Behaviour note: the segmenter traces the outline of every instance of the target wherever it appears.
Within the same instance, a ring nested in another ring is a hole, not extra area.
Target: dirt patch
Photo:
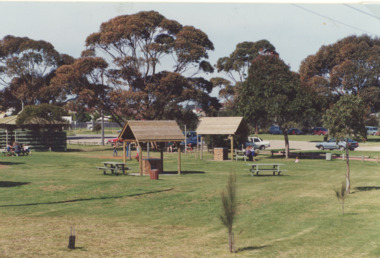
[[[0,165],[0,169],[2,169],[8,166],[4,165]]]

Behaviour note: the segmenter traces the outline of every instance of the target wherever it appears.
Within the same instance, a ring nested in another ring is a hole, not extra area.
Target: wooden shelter
[[[51,150],[62,151],[66,150],[66,132],[63,131],[63,128],[69,124],[67,122],[55,121],[48,121],[44,119],[39,119],[37,118],[33,119],[27,123],[19,125],[16,123],[18,115],[11,116],[0,118],[0,146],[6,146],[9,142],[13,141],[17,141],[30,146],[31,149],[45,151],[51,149]]]
[[[196,131],[198,135],[202,136],[201,142],[203,142],[203,135],[228,135],[231,141],[231,160],[233,160],[233,153],[234,149],[233,142],[235,135],[248,135],[249,131],[247,126],[244,121],[243,117],[202,117]],[[202,155],[203,148],[201,148],[201,157]]]
[[[186,140],[176,121],[172,120],[152,120],[148,121],[140,120],[130,120],[132,121],[127,121],[120,133],[118,138],[124,142],[123,153],[124,151],[124,162],[126,162],[126,142],[133,142],[137,143],[139,151],[139,174],[142,175],[143,173],[143,163],[142,148],[141,144],[147,142],[165,143],[170,142],[177,142],[180,147],[180,142]],[[181,151],[178,146],[178,174],[182,173],[181,172]],[[163,167],[163,147],[161,144],[160,148],[161,154],[161,164]]]

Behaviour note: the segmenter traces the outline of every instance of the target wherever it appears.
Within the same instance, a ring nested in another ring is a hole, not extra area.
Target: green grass
[[[148,176],[109,176],[94,168],[103,161],[112,159],[112,149],[95,146],[70,146],[68,153],[35,152],[25,157],[0,157],[1,172],[0,189],[0,257],[7,257],[152,257],[230,257],[228,250],[228,234],[219,219],[221,208],[220,193],[226,186],[229,172],[237,172],[238,213],[234,227],[237,253],[233,256],[276,257],[365,257],[380,255],[380,201],[378,197],[380,189],[380,165],[375,162],[352,161],[352,193],[345,202],[345,215],[341,216],[341,207],[335,196],[334,189],[340,186],[345,174],[345,162],[340,160],[309,160],[301,159],[299,163],[294,163],[294,159],[271,158],[264,155],[258,157],[259,162],[282,162],[288,171],[282,176],[265,175],[251,177],[246,162],[212,161],[210,154],[205,154],[204,160],[197,160],[193,154],[182,155],[182,175],[161,175],[158,181],[150,180]],[[177,153],[165,154],[165,171],[177,171]],[[75,227],[77,250],[67,249],[70,227]],[[138,163],[134,160],[127,162],[135,173],[138,169]]]

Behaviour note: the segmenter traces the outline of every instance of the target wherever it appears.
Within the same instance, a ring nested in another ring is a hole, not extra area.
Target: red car
[[[320,127],[315,127],[314,129],[313,127],[312,134],[315,135],[326,135],[328,134],[328,130],[326,128]]]
[[[116,142],[122,143],[122,141],[117,138],[112,138],[114,139],[109,139],[107,140],[107,144],[112,144]]]

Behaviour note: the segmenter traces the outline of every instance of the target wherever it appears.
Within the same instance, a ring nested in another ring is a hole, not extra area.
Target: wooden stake
[[[73,235],[73,230],[71,226],[71,232],[69,237],[69,241],[68,248],[71,249],[75,249],[75,230],[74,228],[74,233]]]

